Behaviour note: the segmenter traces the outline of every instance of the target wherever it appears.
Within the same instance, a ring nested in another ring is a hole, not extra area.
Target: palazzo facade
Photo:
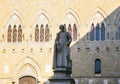
[[[59,31],[59,25],[63,23],[66,28],[66,30],[70,33],[72,37],[72,42],[70,48],[71,48],[72,70],[72,76],[75,80],[75,84],[120,84],[120,0],[0,0],[0,84],[51,84],[48,80],[50,78],[54,75],[52,67],[53,60],[54,44],[55,39],[56,35]]]

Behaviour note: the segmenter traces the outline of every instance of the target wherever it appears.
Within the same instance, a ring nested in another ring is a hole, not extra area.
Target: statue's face
[[[60,28],[62,32],[63,30],[64,32],[64,28]]]
[[[60,28],[61,31],[64,31],[64,26],[61,25]]]

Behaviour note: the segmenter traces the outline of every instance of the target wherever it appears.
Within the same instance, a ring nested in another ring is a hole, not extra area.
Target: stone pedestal
[[[74,78],[73,80],[69,74],[69,72],[65,69],[67,68],[56,68],[54,71],[54,76],[51,78],[49,80],[51,84],[75,84]]]

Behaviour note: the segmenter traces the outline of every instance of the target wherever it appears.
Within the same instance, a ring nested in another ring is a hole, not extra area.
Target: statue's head
[[[63,31],[65,30],[65,26],[64,25],[60,25],[59,28],[62,32]]]

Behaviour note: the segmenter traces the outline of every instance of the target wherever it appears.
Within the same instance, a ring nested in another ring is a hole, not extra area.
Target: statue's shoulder
[[[60,35],[60,32],[59,31],[56,35],[58,39]]]
[[[67,33],[69,32],[65,31],[63,32]]]
[[[70,35],[70,33],[66,31],[66,34]]]

